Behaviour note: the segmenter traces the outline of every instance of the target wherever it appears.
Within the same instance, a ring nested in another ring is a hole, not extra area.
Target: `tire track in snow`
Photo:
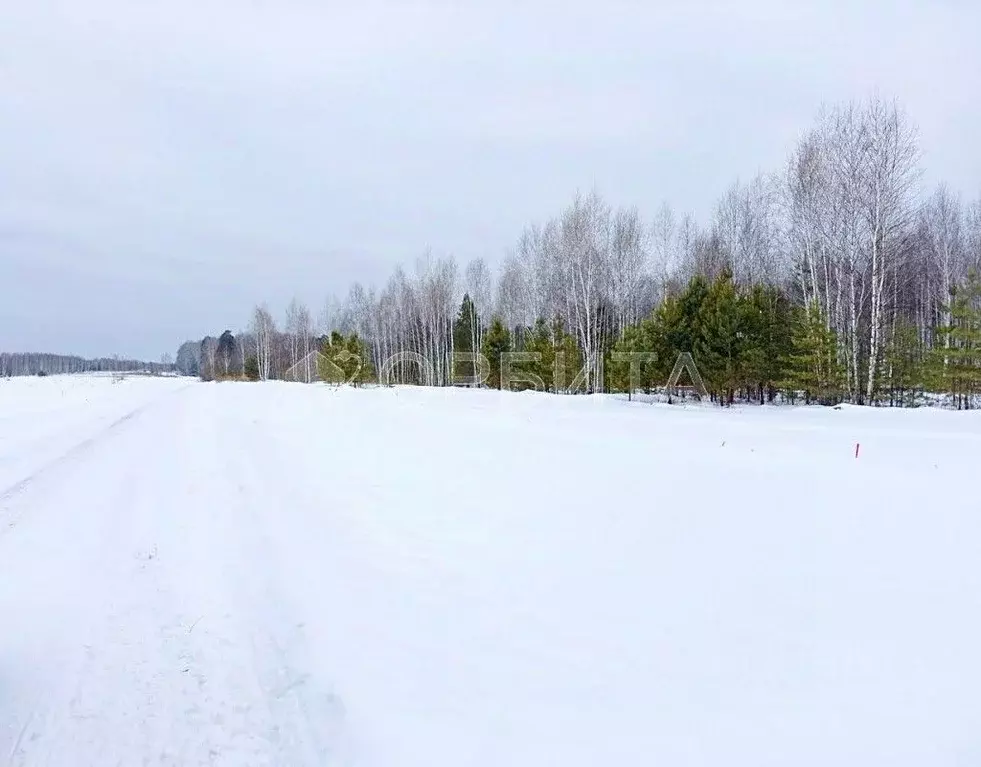
[[[0,590],[0,607],[21,605],[24,589],[43,587],[36,611],[16,618],[37,652],[10,641],[5,658],[27,660],[12,699],[0,700],[0,715],[13,725],[0,743],[11,767],[114,764],[203,765],[341,765],[349,763],[348,720],[343,701],[310,664],[304,617],[290,602],[292,582],[278,571],[285,561],[269,536],[279,491],[261,470],[267,460],[284,466],[287,456],[269,455],[266,433],[226,399],[204,386],[163,409],[151,403],[122,417],[48,471],[16,504],[23,510],[44,510],[44,524],[21,525],[18,540],[0,538],[0,550],[11,556],[0,564],[9,586]]]
[[[21,727],[8,755],[7,762],[8,767],[14,767],[15,761],[22,753],[22,746],[26,734],[30,728],[35,718],[35,709],[32,709],[28,714],[24,723]]]
[[[9,512],[13,501],[40,481],[48,478],[59,470],[81,458],[104,440],[112,436],[124,426],[170,397],[186,390],[188,387],[182,387],[141,405],[114,420],[95,434],[83,440],[0,492],[0,513]],[[0,530],[0,536],[8,529],[15,526],[20,519],[7,516],[3,521],[7,523]]]
[[[235,618],[236,603],[221,599],[227,581],[237,577],[224,569],[223,546],[237,547],[220,507],[221,474],[211,422],[200,422],[208,413],[195,407],[204,399],[191,397],[172,412],[157,412],[136,430],[124,430],[73,465],[77,474],[44,500],[58,510],[65,508],[75,490],[73,480],[83,478],[112,491],[86,509],[87,515],[68,514],[68,521],[88,532],[59,574],[60,581],[77,573],[84,583],[79,619],[62,614],[68,636],[57,658],[44,659],[48,670],[35,678],[44,704],[19,711],[25,721],[10,754],[11,766],[132,764],[187,765],[201,764],[260,765],[303,764],[289,744],[278,743],[267,693],[247,672],[258,663],[249,635]],[[30,534],[43,544],[40,555],[47,561],[60,546],[35,525]],[[59,582],[55,587],[61,601],[70,599],[71,584]],[[131,462],[151,449],[155,460]],[[163,500],[172,497],[179,501],[175,509]]]
[[[43,595],[48,610],[57,613],[48,618],[61,624],[61,635],[52,639],[49,627],[35,616],[23,616],[21,630],[39,633],[37,640],[46,648],[37,666],[29,669],[31,675],[30,706],[25,706],[24,725],[10,753],[10,767],[66,764],[58,743],[63,744],[89,717],[76,711],[77,700],[89,681],[97,626],[108,601],[113,600],[114,562],[120,534],[126,527],[128,505],[139,485],[138,474],[126,470],[127,466],[106,462],[104,456],[113,457],[113,442],[130,432],[114,428],[111,440],[93,439],[71,460],[59,464],[65,470],[64,479],[43,501],[54,517],[46,529],[25,526],[31,567],[43,572],[48,589]],[[96,507],[89,507],[103,513],[96,515],[72,514],[60,516],[70,506],[76,482],[88,480],[98,472],[107,471],[119,481],[103,483],[110,490]],[[8,574],[24,573],[23,562],[14,561]],[[70,578],[78,578],[90,587],[76,592]],[[113,424],[131,420],[137,414],[135,410]],[[28,583],[39,581],[37,573],[28,572]],[[74,763],[84,764],[81,747]],[[38,499],[32,495],[30,509]]]
[[[265,565],[246,569],[243,585],[253,597],[252,612],[248,619],[251,628],[255,675],[267,699],[270,710],[284,732],[294,739],[301,760],[295,764],[342,765],[353,762],[353,744],[343,697],[312,668],[304,623],[282,577],[282,552],[277,545],[266,516],[268,510],[291,503],[287,488],[272,486],[267,477],[283,477],[284,457],[272,447],[278,442],[240,413],[233,413],[219,430],[226,441],[220,453],[226,457],[224,477],[236,479],[237,486],[226,491],[237,498],[229,507],[235,509],[235,516],[228,522],[238,530],[244,561]]]

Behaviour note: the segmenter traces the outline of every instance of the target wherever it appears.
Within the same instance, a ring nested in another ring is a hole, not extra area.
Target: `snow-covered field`
[[[687,409],[594,398],[419,389],[340,390],[294,384],[204,384],[178,379],[59,378],[0,381],[0,765],[381,765],[392,767],[687,765],[932,765],[981,765],[981,417],[973,413],[802,408]]]

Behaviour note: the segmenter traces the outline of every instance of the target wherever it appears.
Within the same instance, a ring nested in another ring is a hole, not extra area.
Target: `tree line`
[[[628,366],[616,357],[628,353],[654,355],[641,369],[644,388],[655,388],[681,353],[691,353],[713,398],[725,405],[737,401],[767,402],[781,396],[809,401],[911,405],[930,392],[944,393],[954,407],[974,407],[981,396],[981,294],[981,199],[967,203],[943,184],[927,193],[922,189],[919,138],[911,120],[897,103],[873,98],[825,108],[796,144],[782,168],[729,186],[704,225],[664,204],[648,219],[635,207],[611,206],[598,193],[578,194],[559,215],[525,228],[495,276],[481,258],[460,269],[453,257],[424,256],[411,274],[399,267],[381,289],[355,284],[343,300],[330,299],[315,323],[308,309],[294,300],[280,329],[265,305],[256,306],[247,331],[191,344],[184,356],[206,371],[251,371],[257,379],[281,378],[313,349],[336,352],[335,333],[361,349],[371,369],[379,372],[391,358],[422,357],[433,374],[425,378],[411,361],[387,368],[393,382],[449,385],[478,371],[454,363],[454,354],[481,352],[490,362],[488,385],[499,383],[502,353],[530,353],[529,374],[550,390],[567,390],[571,381],[585,391],[621,390],[629,384]],[[557,355],[585,374],[555,377],[556,367],[547,361]]]
[[[160,362],[151,362],[129,359],[122,359],[117,356],[89,359],[77,356],[42,353],[5,353],[0,353],[0,377],[70,374],[92,372],[143,372],[156,374],[174,371],[174,366],[167,354]]]

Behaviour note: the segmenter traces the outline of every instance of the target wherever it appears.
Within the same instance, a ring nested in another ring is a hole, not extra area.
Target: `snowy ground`
[[[981,765],[981,499],[981,418],[972,413],[778,408],[719,410],[631,404],[614,399],[406,389],[342,390],[286,384],[201,384],[185,380],[80,378],[0,381],[0,765],[346,765],[400,767],[639,765]]]

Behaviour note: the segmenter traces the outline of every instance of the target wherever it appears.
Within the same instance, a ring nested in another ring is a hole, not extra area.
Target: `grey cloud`
[[[981,191],[976,77],[981,61],[974,37],[981,21],[977,4],[909,2],[584,3],[517,4],[409,3],[330,4],[315,2],[40,2],[5,7],[0,25],[0,280],[9,299],[0,304],[0,348],[156,356],[183,340],[245,322],[252,301],[266,299],[277,312],[294,292],[315,306],[353,281],[382,282],[397,263],[409,264],[426,249],[497,260],[512,246],[524,223],[550,215],[579,188],[598,187],[607,197],[653,212],[663,199],[704,218],[729,181],[778,167],[822,104],[879,93],[899,98],[921,127],[928,183],[942,179],[971,196]],[[108,308],[115,302],[141,314],[123,326]]]

